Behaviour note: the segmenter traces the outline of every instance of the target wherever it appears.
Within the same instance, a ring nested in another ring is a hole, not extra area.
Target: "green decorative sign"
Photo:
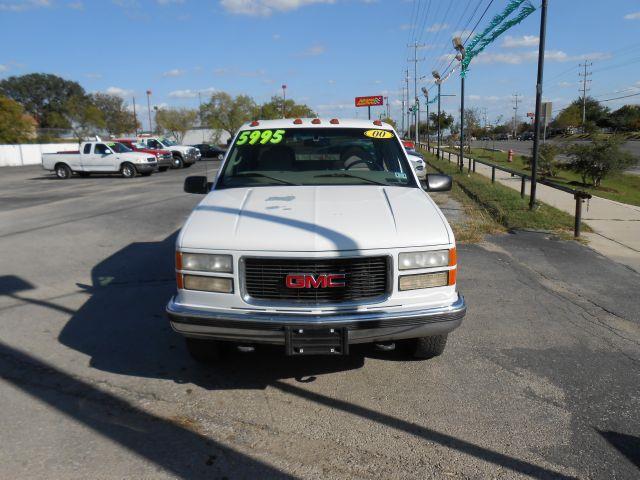
[[[528,0],[511,0],[501,13],[493,17],[487,28],[482,32],[474,36],[466,47],[465,55],[462,63],[461,76],[464,77],[469,67],[471,60],[485,49],[489,45],[505,32],[514,26],[520,23],[527,17],[537,9]],[[518,9],[522,5],[523,5],[517,15],[509,20],[505,20]]]

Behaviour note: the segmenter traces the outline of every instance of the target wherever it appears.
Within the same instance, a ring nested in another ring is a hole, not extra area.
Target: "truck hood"
[[[182,248],[217,250],[265,251],[306,251],[310,252],[379,249],[450,244],[453,240],[446,220],[436,205],[425,192],[417,188],[365,186],[281,186],[273,187],[237,188],[211,191],[191,214],[181,233],[179,244]]]

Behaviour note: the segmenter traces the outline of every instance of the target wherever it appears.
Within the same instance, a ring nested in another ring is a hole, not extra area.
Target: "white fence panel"
[[[0,145],[0,166],[10,166],[37,165],[41,164],[41,155],[44,153],[54,153],[59,151],[74,150],[78,149],[78,143],[54,143],[52,144],[31,144],[9,145]]]

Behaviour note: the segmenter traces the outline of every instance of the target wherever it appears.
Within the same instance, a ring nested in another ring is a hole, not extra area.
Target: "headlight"
[[[399,290],[402,291],[430,288],[443,286],[447,286],[449,283],[449,272],[448,271],[424,274],[399,276]]]
[[[199,254],[195,253],[182,253],[177,256],[181,257],[180,264],[176,267],[179,269],[195,271],[217,272],[224,273],[233,273],[233,257],[229,255]]]
[[[214,277],[190,275],[183,275],[183,284],[184,288],[189,290],[204,291],[222,293],[233,293],[233,280],[230,278]]]
[[[407,253],[401,253],[399,256],[399,270],[405,270],[426,268],[441,267],[450,265],[450,250],[438,250],[436,251],[413,252]]]

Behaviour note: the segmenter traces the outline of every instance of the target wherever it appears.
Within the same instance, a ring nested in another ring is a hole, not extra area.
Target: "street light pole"
[[[438,103],[437,122],[437,150],[438,156],[440,153],[441,131],[441,117],[440,119],[441,113],[441,78],[439,73],[435,69],[432,74],[436,82],[438,89],[438,100],[437,105]]]
[[[531,177],[530,198],[529,207],[531,211],[535,207],[537,180],[537,162],[539,153],[538,149],[539,143],[540,124],[542,100],[543,76],[545,48],[546,23],[548,0],[542,0],[541,11],[540,36],[539,44],[537,82],[536,87],[536,95],[534,137],[531,169],[532,173]],[[547,120],[545,116],[545,125]]]
[[[137,121],[136,106],[135,97],[136,96],[132,97],[133,101],[133,109],[134,123],[134,127],[135,135],[137,138]]]
[[[452,40],[455,49],[458,53],[457,57],[461,64],[461,92],[460,115],[460,143],[459,164],[460,172],[463,173],[464,163],[464,96],[465,80],[464,73],[462,70],[462,63],[465,57],[465,50],[460,37],[456,37]]]
[[[427,139],[427,151],[430,151],[429,124],[429,103],[428,90],[426,87],[422,87],[422,91],[425,97],[426,101],[426,113],[427,117],[426,121]]]

